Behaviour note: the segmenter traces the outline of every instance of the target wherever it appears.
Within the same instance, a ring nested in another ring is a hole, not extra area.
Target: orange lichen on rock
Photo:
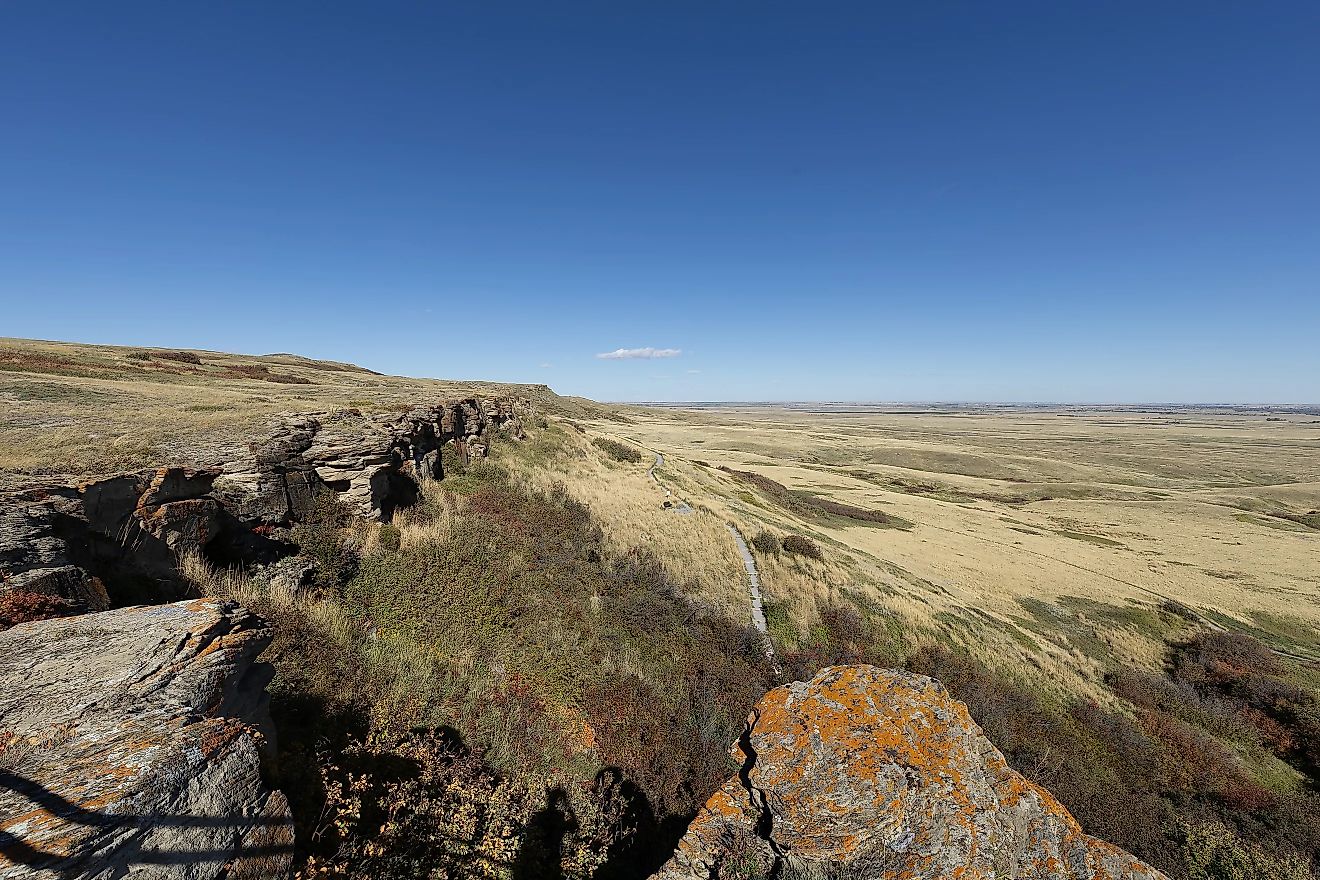
[[[0,676],[15,685],[0,695],[0,728],[37,745],[8,762],[5,784],[0,786],[0,862],[3,877],[38,878],[149,875],[160,878],[219,878],[258,843],[269,866],[288,865],[293,847],[288,802],[262,778],[262,754],[269,748],[262,730],[270,725],[263,676],[253,663],[271,638],[262,621],[232,602],[208,599],[160,606],[144,606],[22,625],[0,633]]]
[[[716,877],[732,840],[752,841],[768,861],[787,860],[853,868],[886,880],[1009,880],[1015,878],[1082,880],[1167,880],[1164,875],[1116,848],[1087,836],[1053,797],[1012,770],[956,700],[931,678],[869,666],[827,667],[809,682],[794,683],[768,692],[749,717],[747,733],[732,751],[744,768],[711,797],[658,877],[668,880]]]

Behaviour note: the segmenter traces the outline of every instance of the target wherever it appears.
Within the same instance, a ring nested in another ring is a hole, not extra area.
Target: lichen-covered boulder
[[[1087,835],[1053,796],[1012,770],[959,703],[939,683],[927,677],[868,666],[838,666],[825,669],[809,682],[798,682],[770,691],[752,711],[745,734],[732,752],[743,768],[711,797],[691,825],[674,855],[657,876],[663,880],[686,880],[772,870],[777,862],[819,866],[877,880],[1054,880],[1167,880],[1166,876],[1119,849]]]
[[[223,877],[280,877],[288,872],[294,840],[286,798],[268,784],[265,762],[274,752],[267,697],[268,670],[254,660],[271,639],[264,622],[230,601],[198,600],[167,605],[128,608],[23,624],[0,633],[0,878],[206,880]]]

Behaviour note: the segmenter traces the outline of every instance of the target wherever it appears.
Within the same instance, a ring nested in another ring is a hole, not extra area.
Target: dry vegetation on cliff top
[[[240,599],[275,625],[273,709],[279,730],[281,782],[296,808],[310,876],[412,878],[452,863],[451,877],[508,876],[636,877],[658,867],[703,799],[734,770],[727,753],[751,704],[773,683],[754,635],[726,614],[728,573],[718,558],[699,559],[685,547],[703,541],[701,519],[667,559],[645,538],[645,518],[610,525],[553,474],[587,483],[589,474],[639,501],[645,490],[637,474],[621,470],[568,427],[544,424],[524,443],[499,442],[489,462],[448,461],[444,481],[425,485],[422,501],[385,525],[349,518],[328,498],[293,536],[318,566],[316,591],[292,593],[191,557],[186,572],[202,591]],[[570,824],[572,830],[545,844],[545,828]],[[416,768],[401,776],[390,765]]]
[[[405,378],[382,375],[355,365],[309,359],[290,354],[251,356],[216,352],[76,344],[0,338],[0,478],[7,474],[100,474],[160,465],[220,462],[262,431],[275,414],[353,407],[366,411],[392,409],[421,401],[476,395],[503,395],[530,398],[543,410],[571,414],[601,413],[592,403],[559,397],[544,386]]]

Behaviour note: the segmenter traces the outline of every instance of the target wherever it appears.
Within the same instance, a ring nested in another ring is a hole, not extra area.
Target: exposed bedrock
[[[263,621],[229,601],[197,600],[175,604],[127,608],[67,618],[24,623],[0,633],[0,805],[0,878],[195,880],[226,877],[278,877],[287,872],[293,850],[293,833],[286,799],[266,782],[263,762],[275,752],[267,697],[268,669],[254,660],[271,639]]]
[[[319,495],[332,492],[360,516],[385,519],[417,498],[419,479],[443,477],[442,448],[448,443],[462,460],[485,456],[491,436],[500,433],[522,437],[521,417],[531,408],[526,400],[468,398],[382,415],[365,415],[356,410],[284,416],[242,456],[221,465],[201,468],[173,467],[70,484],[50,483],[0,495],[0,592],[18,590],[72,599],[80,610],[95,611],[118,605],[172,601],[183,597],[175,568],[179,551],[199,549],[223,563],[271,562],[291,549],[267,537],[270,529],[302,521]]]
[[[1049,793],[1013,771],[960,704],[937,682],[923,676],[866,666],[838,666],[825,669],[808,682],[798,682],[770,691],[757,705],[733,754],[743,769],[711,797],[690,826],[673,857],[656,876],[661,880],[708,880],[753,866],[770,875],[789,864],[820,869],[830,876],[870,877],[879,880],[1028,880],[1168,880],[1165,875],[1123,851],[1083,833],[1075,820]]]

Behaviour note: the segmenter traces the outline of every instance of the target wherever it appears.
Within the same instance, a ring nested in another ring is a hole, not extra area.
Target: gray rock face
[[[733,753],[743,769],[711,797],[690,826],[673,857],[656,876],[660,880],[708,880],[753,867],[765,872],[788,862],[817,875],[901,880],[1169,880],[1164,874],[1115,847],[1084,834],[1069,813],[1050,794],[1012,770],[959,703],[931,678],[869,666],[838,666],[825,669],[809,682],[799,682],[772,690],[757,704]]]
[[[0,591],[15,590],[52,595],[74,600],[85,610],[102,610],[109,607],[110,600],[102,583],[90,575],[70,558],[68,545],[62,534],[61,522],[77,521],[82,509],[75,492],[36,490],[0,497],[0,572],[5,576]]]
[[[197,469],[178,467],[118,475],[73,486],[53,484],[0,494],[0,592],[17,589],[74,599],[84,610],[103,610],[114,604],[167,601],[182,597],[175,573],[177,553],[191,549],[219,550],[219,557],[267,563],[284,551],[253,529],[290,525],[305,518],[319,493],[335,493],[361,516],[388,520],[394,509],[414,501],[422,478],[442,478],[441,448],[449,442],[463,459],[485,455],[491,434],[522,435],[519,415],[531,407],[529,401],[470,399],[416,407],[397,413],[367,416],[355,410],[285,416],[266,437],[249,445],[248,452],[223,466]]]
[[[275,425],[270,438],[252,445],[250,455],[224,465],[224,474],[215,481],[214,492],[223,506],[241,519],[277,524],[303,518],[318,488],[330,488],[363,517],[388,518],[396,506],[409,503],[418,478],[442,478],[440,450],[449,441],[464,458],[485,456],[487,436],[500,431],[522,436],[518,415],[529,405],[522,401],[470,399],[456,402],[416,407],[398,414],[366,416],[354,410],[289,416]]]
[[[263,780],[263,757],[274,753],[265,687],[269,673],[253,661],[271,638],[262,621],[233,603],[211,599],[166,605],[130,608],[18,625],[0,635],[0,741],[0,878],[139,878],[143,880],[206,880],[223,877],[282,877],[289,869],[293,837],[287,802]]]

